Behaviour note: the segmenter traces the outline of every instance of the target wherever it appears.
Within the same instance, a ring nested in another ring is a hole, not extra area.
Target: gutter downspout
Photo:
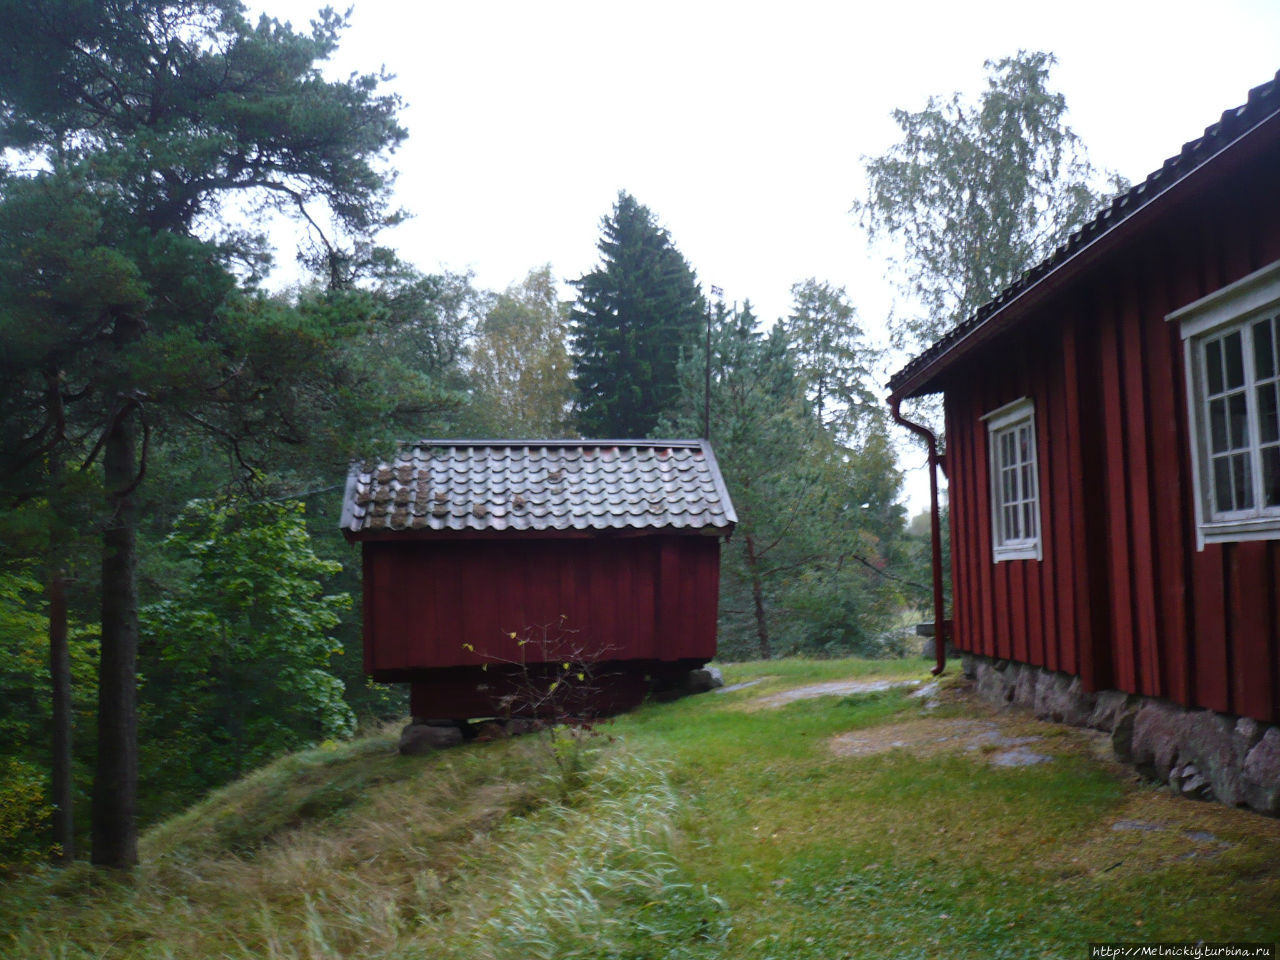
[[[937,475],[939,467],[945,468],[943,456],[938,453],[936,436],[931,430],[920,424],[904,419],[900,412],[901,397],[895,393],[888,398],[893,419],[896,423],[910,430],[925,440],[928,448],[928,460],[930,475],[930,520],[932,551],[932,569],[934,612],[934,633],[936,664],[930,671],[936,677],[944,672],[946,664],[946,643],[949,638],[945,619],[942,572],[942,551],[938,485]]]

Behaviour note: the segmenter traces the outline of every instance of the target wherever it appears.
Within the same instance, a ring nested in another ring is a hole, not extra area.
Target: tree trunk
[[[744,537],[748,570],[750,575],[758,641],[762,659],[771,659],[771,647],[768,630],[758,558],[756,554],[754,538],[749,534]]]
[[[137,478],[137,410],[127,405],[110,426],[104,449],[104,478],[107,495],[108,518],[103,537],[101,632],[98,720],[98,752],[92,812],[92,863],[102,866],[129,868],[137,863],[136,797],[137,789],[137,744],[136,665],[138,634],[136,583],[136,502],[134,488]]]
[[[48,592],[49,606],[49,635],[53,730],[52,743],[52,802],[56,809],[54,817],[54,838],[60,849],[54,860],[64,864],[72,863],[75,859],[72,763],[72,717],[70,664],[67,637],[67,606],[65,588],[65,572],[60,568],[61,553],[55,536],[51,545]]]

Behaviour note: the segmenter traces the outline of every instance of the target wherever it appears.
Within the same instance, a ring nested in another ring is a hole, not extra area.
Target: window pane
[[[1280,383],[1274,382],[1257,387],[1259,425],[1261,441],[1265,443],[1274,442],[1280,439],[1280,413],[1277,402]]]
[[[1227,457],[1213,458],[1213,476],[1214,508],[1215,512],[1225,512],[1233,510],[1230,463]]]
[[[992,494],[992,512],[996,547],[1011,546],[1020,548],[1038,539],[1036,508],[1034,427],[1029,417],[1022,417],[989,435],[993,471]]]
[[[1228,400],[1229,408],[1229,430],[1232,449],[1239,449],[1248,447],[1247,436],[1247,418],[1246,393],[1240,392],[1229,396]]]
[[[1262,449],[1262,463],[1264,498],[1264,505],[1270,507],[1280,506],[1280,446],[1273,446]]]
[[[1226,400],[1221,398],[1211,401],[1209,405],[1210,421],[1211,452],[1216,453],[1224,452],[1228,449],[1226,407]]]
[[[1269,379],[1275,375],[1272,320],[1270,318],[1254,324],[1253,329],[1254,338],[1255,372],[1256,379]]]
[[[1223,388],[1222,362],[1221,355],[1221,344],[1219,340],[1211,340],[1206,343],[1205,350],[1205,361],[1207,385],[1209,394],[1217,394],[1222,392]]]
[[[1243,386],[1244,382],[1242,338],[1241,332],[1237,330],[1223,338],[1223,348],[1226,370],[1226,387],[1233,388]]]
[[[1232,457],[1232,467],[1234,491],[1234,499],[1237,509],[1249,509],[1253,507],[1252,477],[1248,453]]]

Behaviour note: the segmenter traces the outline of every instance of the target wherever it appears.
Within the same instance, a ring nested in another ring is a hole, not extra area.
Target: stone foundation
[[[1084,690],[1078,677],[1016,662],[966,654],[962,658],[963,673],[974,680],[979,696],[993,704],[1026,707],[1040,719],[1109,732],[1116,758],[1135,767],[1142,776],[1168,784],[1174,792],[1197,799],[1215,800],[1231,806],[1245,807],[1273,816],[1280,816],[1280,726],[1112,690],[1091,693]]]

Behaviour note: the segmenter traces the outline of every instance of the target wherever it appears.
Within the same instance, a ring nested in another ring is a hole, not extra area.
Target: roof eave
[[[697,441],[708,463],[711,476],[724,507],[724,511],[728,526],[725,535],[728,536],[736,526],[738,519],[731,499],[716,457],[708,440],[702,439]]]
[[[354,512],[355,504],[355,489],[358,482],[359,465],[353,461],[349,469],[344,491],[342,509],[340,520],[340,528],[349,541],[352,541],[357,531],[357,526]]]

